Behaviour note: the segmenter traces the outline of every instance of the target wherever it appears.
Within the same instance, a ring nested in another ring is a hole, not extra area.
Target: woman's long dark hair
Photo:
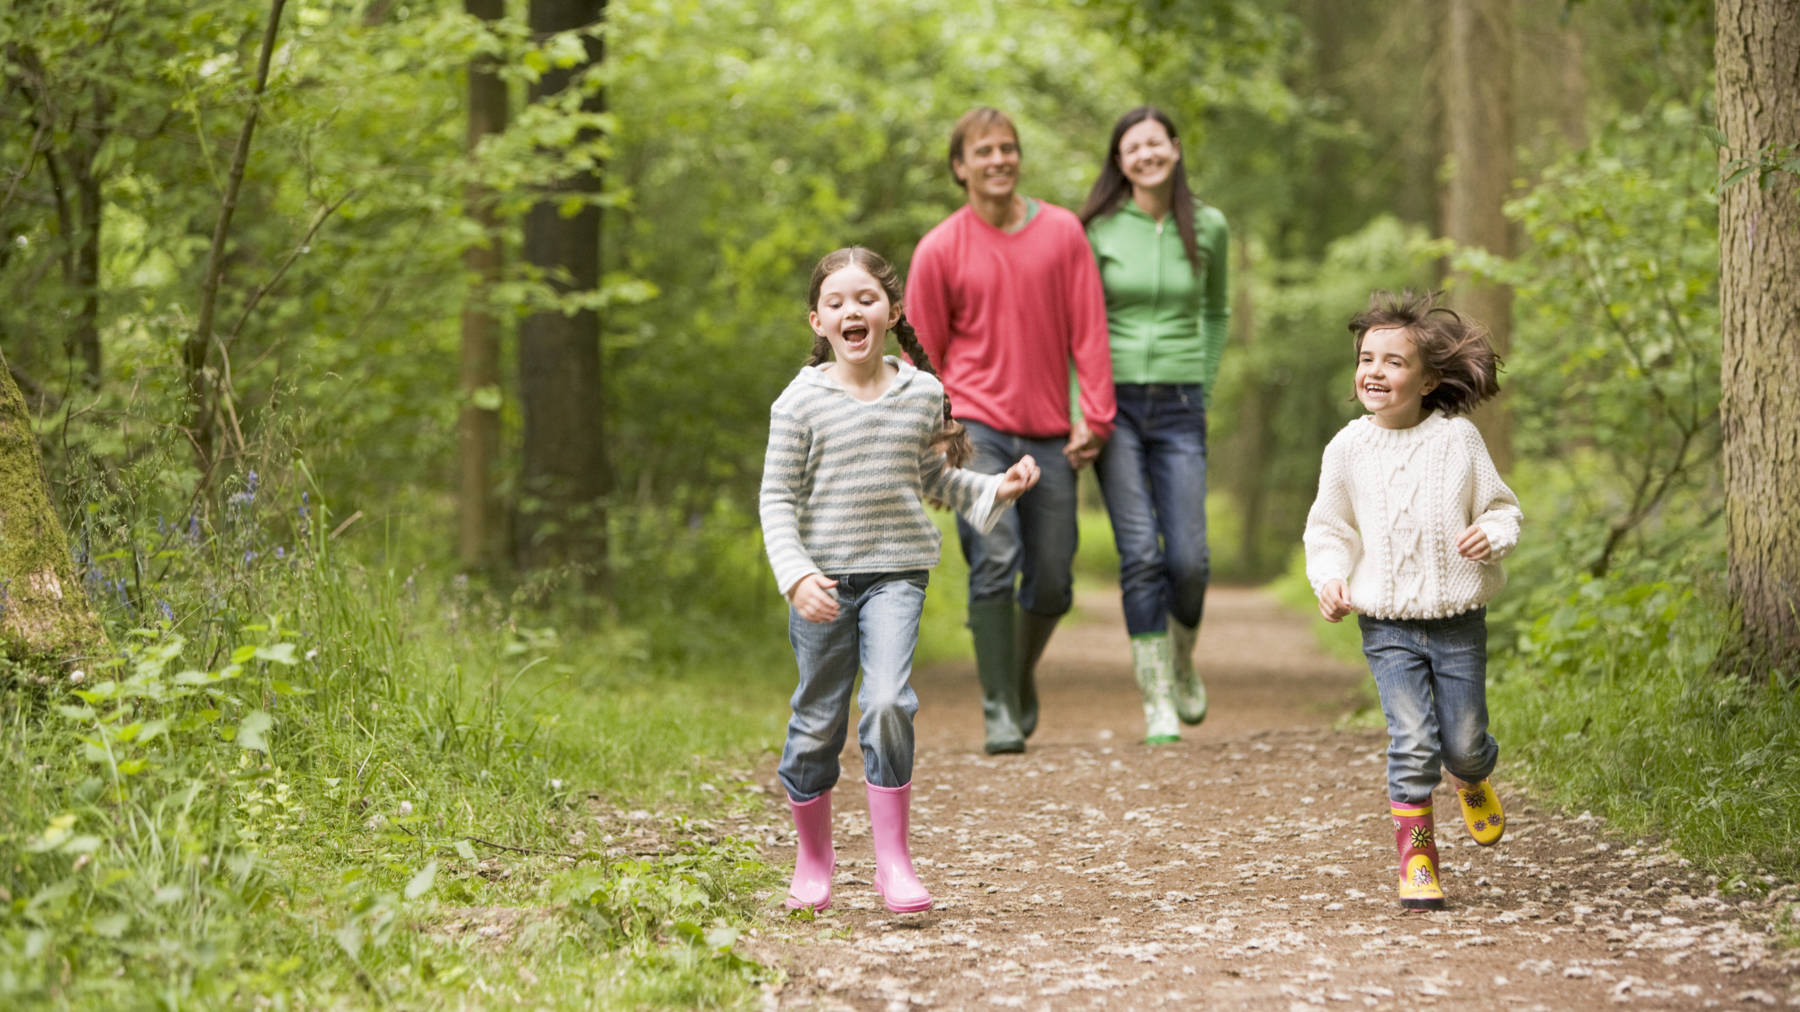
[[[883,257],[864,247],[845,247],[828,254],[816,265],[809,284],[808,309],[816,309],[823,283],[828,276],[847,266],[856,266],[868,272],[882,287],[892,305],[902,305],[903,287],[896,271]],[[964,466],[973,454],[972,444],[964,426],[953,417],[949,395],[946,389],[943,399],[942,420],[932,442],[933,447],[944,455],[949,466],[956,468]],[[941,380],[910,324],[902,314],[891,331],[915,367]],[[807,365],[819,365],[829,360],[832,352],[829,340],[822,335],[817,335]]]
[[[1132,194],[1132,184],[1125,176],[1119,163],[1119,148],[1124,132],[1147,119],[1153,119],[1164,127],[1172,141],[1178,141],[1177,130],[1167,114],[1152,106],[1145,105],[1132,109],[1119,118],[1112,131],[1102,169],[1078,215],[1084,228],[1097,218],[1115,211]],[[1187,258],[1196,274],[1206,267],[1206,256],[1199,247],[1194,220],[1194,197],[1187,181],[1184,156],[1178,146],[1172,175],[1171,208]]]

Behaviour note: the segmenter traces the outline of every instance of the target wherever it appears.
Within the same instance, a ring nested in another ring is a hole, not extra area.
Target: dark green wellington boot
[[[974,644],[978,676],[982,692],[985,733],[984,749],[988,754],[1024,752],[1025,744],[1019,721],[1020,706],[1016,679],[1017,647],[1015,640],[1014,604],[1009,597],[970,603],[969,624]]]
[[[1038,697],[1035,682],[1035,671],[1053,632],[1060,620],[1060,616],[1042,616],[1020,608],[1016,615],[1016,645],[1018,666],[1017,685],[1019,704],[1019,727],[1024,737],[1029,738],[1036,729],[1039,714]]]

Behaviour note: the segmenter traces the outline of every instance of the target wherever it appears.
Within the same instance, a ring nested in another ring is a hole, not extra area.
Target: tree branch
[[[211,433],[212,420],[204,371],[212,341],[218,291],[225,267],[225,246],[246,168],[253,134],[259,116],[260,100],[266,89],[270,63],[285,0],[271,0],[269,20],[263,38],[249,109],[238,138],[209,252],[196,328],[183,347],[183,360],[187,370],[188,392],[194,429],[203,472],[210,473]]]

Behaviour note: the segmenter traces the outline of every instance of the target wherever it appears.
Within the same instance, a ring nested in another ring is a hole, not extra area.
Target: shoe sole
[[[1001,754],[1017,754],[1025,752],[1026,748],[1023,740],[1014,742],[989,742],[984,744],[984,750],[988,755]]]

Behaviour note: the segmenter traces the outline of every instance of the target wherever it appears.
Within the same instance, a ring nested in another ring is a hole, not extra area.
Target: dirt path
[[[1447,791],[1437,797],[1447,911],[1404,914],[1394,900],[1393,836],[1383,801],[1385,736],[1330,729],[1365,673],[1320,656],[1307,625],[1256,591],[1221,589],[1211,595],[1199,649],[1213,714],[1179,744],[1152,749],[1140,744],[1142,718],[1113,593],[1086,593],[1051,645],[1042,669],[1042,725],[1023,756],[984,757],[975,677],[968,662],[921,670],[913,821],[915,863],[938,904],[925,915],[890,915],[877,900],[856,743],[848,747],[834,817],[839,858],[833,908],[814,920],[785,918],[772,894],[768,920],[743,947],[757,960],[786,968],[789,979],[765,993],[770,1009],[1496,1008],[1515,1009],[1800,1007],[1800,953],[1781,950],[1749,904],[1720,896],[1702,877],[1660,849],[1608,835],[1598,819],[1546,810],[1506,782],[1504,764],[1496,779],[1510,815],[1505,841],[1485,850],[1468,842]],[[791,825],[768,825],[772,860],[791,861]],[[758,777],[781,797],[771,764]]]

